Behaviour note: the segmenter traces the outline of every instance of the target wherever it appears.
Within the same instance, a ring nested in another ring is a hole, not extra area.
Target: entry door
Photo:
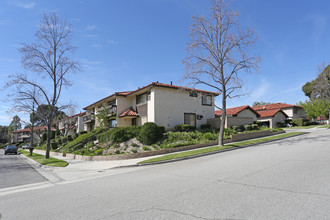
[[[194,113],[184,113],[184,124],[189,124],[191,126],[196,127],[196,114]]]

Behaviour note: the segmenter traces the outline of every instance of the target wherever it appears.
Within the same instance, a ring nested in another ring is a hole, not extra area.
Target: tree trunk
[[[34,136],[34,125],[32,122],[31,129],[31,144],[29,148],[30,154],[31,157],[33,153]]]
[[[226,118],[226,92],[224,91],[226,91],[224,88],[222,95],[222,116],[220,126],[218,145],[222,146],[224,145],[223,143],[224,133]]]
[[[47,133],[47,144],[45,157],[47,160],[50,156],[50,146],[51,148],[50,144],[50,140],[51,128],[51,124],[52,123],[48,122],[47,127],[48,128]]]

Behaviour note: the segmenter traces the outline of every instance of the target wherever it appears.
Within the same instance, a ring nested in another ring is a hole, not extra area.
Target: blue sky
[[[30,1],[18,0],[0,0],[0,65],[1,87],[5,83],[9,74],[24,72],[20,62],[20,55],[18,50],[23,42],[29,43],[34,41],[34,35],[38,28],[43,11],[48,12],[56,12],[59,17],[68,19],[73,25],[74,34],[72,42],[78,48],[74,58],[82,63],[82,72],[69,76],[75,84],[63,92],[62,102],[73,99],[77,106],[77,112],[82,112],[82,108],[116,91],[122,91],[133,90],[156,81],[185,86],[188,82],[182,81],[183,69],[182,61],[186,54],[185,47],[190,38],[191,17],[209,13],[209,1],[205,0],[128,0],[124,1],[110,0],[89,1],[85,0]],[[259,72],[255,73],[240,73],[245,83],[243,92],[248,94],[242,97],[228,100],[228,107],[251,104],[255,101],[280,102],[295,104],[306,99],[301,90],[302,85],[316,77],[318,65],[324,62],[329,63],[330,40],[329,14],[330,4],[329,0],[317,0],[313,1],[301,0],[279,0],[275,1],[265,0],[235,0],[232,7],[240,12],[240,21],[242,26],[254,27],[258,39],[255,52],[262,59]],[[8,125],[15,112],[7,115],[6,111],[11,108],[11,103],[4,101],[7,91],[0,91],[0,125]],[[220,107],[220,98],[216,102]],[[202,89],[209,89],[205,87],[198,87]],[[21,115],[23,119],[28,117]]]

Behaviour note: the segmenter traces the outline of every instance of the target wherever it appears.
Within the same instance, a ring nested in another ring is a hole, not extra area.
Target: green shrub
[[[251,131],[252,130],[252,126],[250,125],[244,125],[244,130],[247,131]]]
[[[285,122],[278,122],[277,125],[277,127],[286,127],[286,126]]]
[[[58,148],[58,144],[55,140],[51,140],[50,145],[51,145],[51,149],[55,150],[56,149]]]
[[[211,124],[203,124],[199,127],[202,129],[210,129],[211,128]]]
[[[292,124],[294,124],[298,126],[303,126],[304,121],[305,122],[309,122],[309,120],[307,119],[299,118],[295,118],[297,119],[292,119]]]
[[[83,134],[79,136],[75,139],[72,141],[68,143],[63,147],[66,149],[68,149],[77,144],[80,142],[82,142],[94,135],[93,133],[87,133]],[[73,148],[78,149],[76,146]]]
[[[204,133],[203,135],[206,140],[213,140],[211,141],[217,140],[218,136],[218,134],[210,133],[212,132],[206,132],[208,133]]]
[[[54,139],[56,135],[56,131],[52,130],[50,133],[50,139]]]
[[[128,140],[129,139],[126,134],[124,128],[115,128],[111,133],[109,139],[114,143],[120,143]]]
[[[126,141],[130,139],[138,136],[140,132],[141,128],[142,127],[136,126],[131,126],[127,127],[122,127],[112,128],[107,131],[97,135],[97,138],[101,144],[106,142],[106,135],[108,135],[108,140],[114,143],[120,143]]]
[[[62,142],[63,143],[67,143],[68,142],[68,138],[69,137],[65,136],[64,137],[63,136],[61,140]]]
[[[145,146],[144,148],[143,146],[143,150],[146,151],[151,151],[151,149],[150,148]]]
[[[244,125],[240,125],[242,126],[239,126],[239,130],[240,132],[244,132],[245,130],[245,129]]]
[[[311,122],[307,121],[309,122],[303,122],[303,126],[307,126],[311,125]]]
[[[165,126],[158,126],[162,133],[163,133],[167,132],[165,130]]]
[[[253,124],[251,125],[252,129],[253,130],[258,130],[259,127],[258,124]]]
[[[260,121],[256,121],[252,124],[257,124],[259,128],[260,127],[262,126],[262,122]]]
[[[175,131],[192,131],[196,129],[194,126],[191,126],[187,124],[179,124],[174,127]]]
[[[102,149],[98,149],[93,152],[97,155],[102,155],[103,153],[103,149],[101,148]]]
[[[41,143],[44,143],[47,139],[47,133],[44,133],[42,134]]]
[[[93,133],[95,133],[93,134],[98,133],[100,132],[104,129],[99,127],[94,129],[90,132]]]
[[[235,134],[238,132],[233,129],[227,128],[225,128],[224,131],[224,136],[225,136],[229,137],[230,135]]]
[[[137,138],[140,141],[144,144],[149,145],[156,143],[159,140],[163,137],[162,129],[158,127],[155,123],[150,122],[146,122],[142,127],[140,133]]]
[[[232,130],[235,130],[233,131],[238,132],[239,131],[239,127],[237,126],[232,126]]]
[[[72,141],[73,139],[72,135],[68,135],[68,137],[67,135],[68,141]]]
[[[78,131],[78,136],[88,133],[87,131],[80,131],[79,133]]]

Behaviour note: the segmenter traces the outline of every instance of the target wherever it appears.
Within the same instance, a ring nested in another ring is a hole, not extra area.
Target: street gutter
[[[216,151],[205,153],[195,155],[179,158],[172,159],[168,160],[154,162],[137,164],[135,165],[129,165],[132,166],[145,166],[161,164],[174,162],[191,159],[206,156],[221,153],[229,151],[235,150],[252,146],[254,146],[267,143],[281,140],[289,138],[298,136],[303,135],[309,134],[311,132],[305,132],[303,133],[302,133],[286,137],[284,137],[272,140],[269,140],[257,143],[249,144],[243,146],[237,147],[233,147]],[[120,166],[123,167],[127,167],[125,166]],[[208,146],[211,147],[213,146]],[[119,168],[121,167],[116,167]]]

